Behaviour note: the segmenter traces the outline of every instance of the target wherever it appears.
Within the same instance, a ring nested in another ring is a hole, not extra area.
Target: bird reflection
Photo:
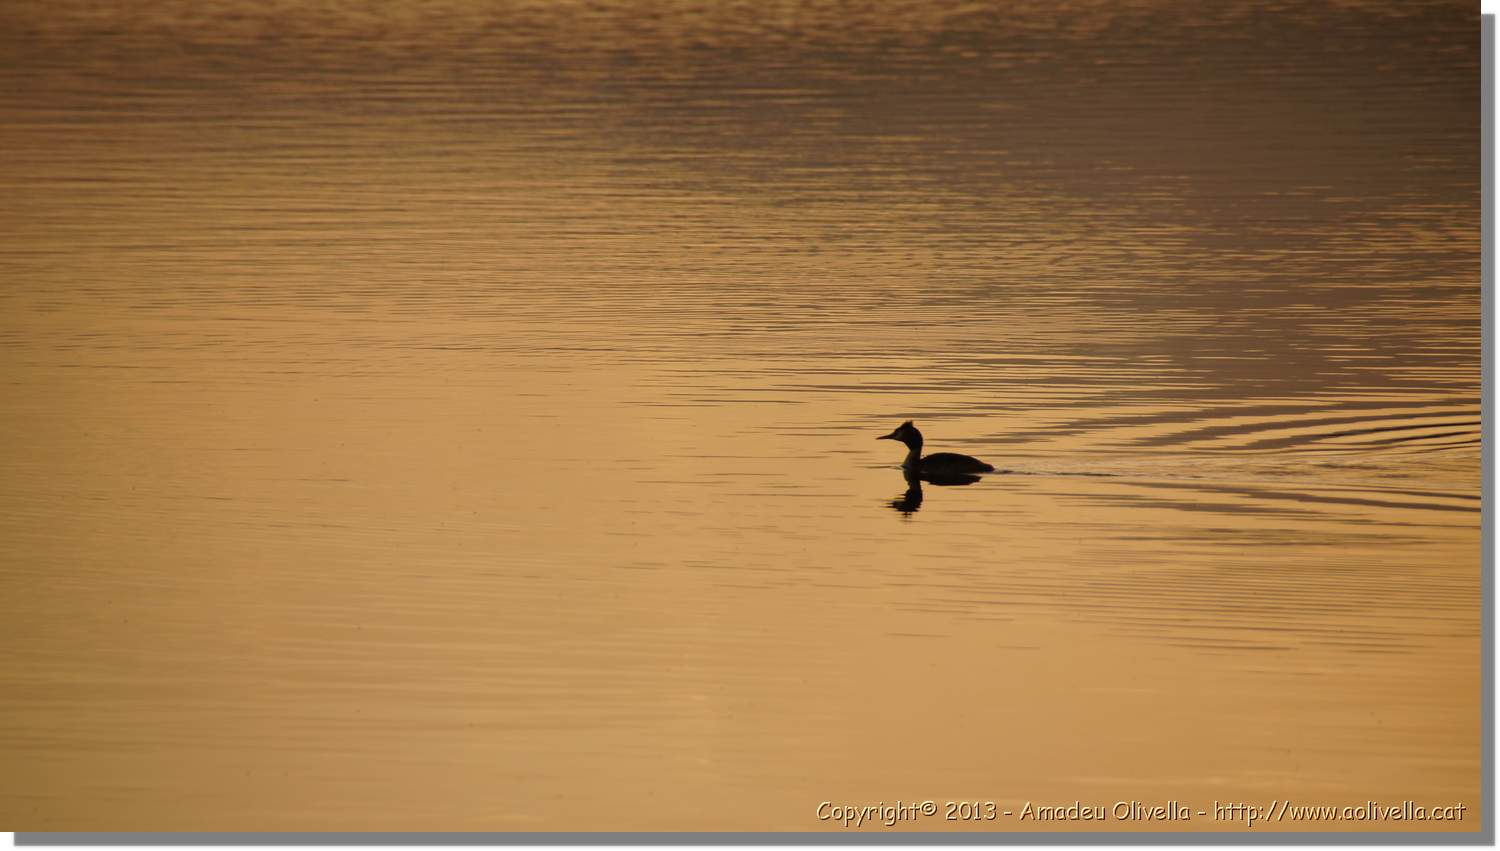
[[[908,470],[902,470],[907,486],[906,491],[898,498],[891,500],[889,507],[907,517],[919,510],[924,500],[923,482],[942,487],[968,485],[978,481],[981,476],[969,474],[947,475],[925,475],[914,473]]]

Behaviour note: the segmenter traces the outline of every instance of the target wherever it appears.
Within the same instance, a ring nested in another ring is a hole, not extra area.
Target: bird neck
[[[906,441],[909,451],[903,463],[903,467],[910,469],[915,469],[920,461],[921,457],[921,451],[923,443],[921,437],[917,437]]]

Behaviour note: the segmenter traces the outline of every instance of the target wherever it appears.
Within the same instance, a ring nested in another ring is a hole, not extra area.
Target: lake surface
[[[0,8],[0,429],[1,823],[19,830],[843,830],[818,805],[935,801],[942,812],[894,829],[1151,829],[1145,822],[946,821],[947,801],[1045,805],[1184,802],[1195,812],[1170,830],[1243,830],[1214,803],[1466,806],[1462,821],[1255,823],[1253,830],[1480,828],[1478,18],[1467,3],[875,2],[439,2],[104,3],[10,0]],[[897,444],[874,440],[911,418],[931,450],[976,454],[1002,470],[966,487],[909,486]]]

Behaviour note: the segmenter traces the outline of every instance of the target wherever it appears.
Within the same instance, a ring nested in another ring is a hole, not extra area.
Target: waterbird
[[[922,456],[923,435],[909,419],[892,432],[876,439],[898,440],[907,446],[909,450],[902,465],[905,471],[930,480],[951,477],[965,477],[980,473],[993,472],[995,468],[991,465],[967,455],[945,452]]]

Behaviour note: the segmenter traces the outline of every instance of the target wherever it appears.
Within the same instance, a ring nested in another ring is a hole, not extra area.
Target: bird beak
[[[891,440],[897,439],[897,435],[894,431],[893,433],[886,435],[878,437],[877,440],[893,439]]]

